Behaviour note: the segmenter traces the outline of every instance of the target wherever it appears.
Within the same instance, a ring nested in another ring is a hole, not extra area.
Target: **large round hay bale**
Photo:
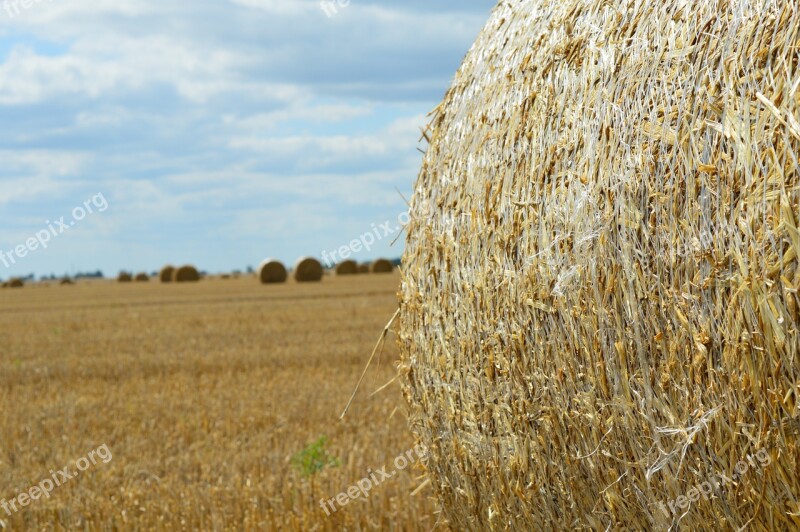
[[[370,272],[370,264],[359,264],[357,268],[357,273],[360,274],[366,274]]]
[[[394,268],[393,264],[389,260],[383,259],[378,259],[371,263],[370,268],[370,273],[391,273]]]
[[[175,268],[171,265],[165,265],[159,272],[159,278],[160,282],[164,283],[168,283],[172,282],[175,270]]]
[[[323,275],[323,269],[321,264],[317,259],[309,257],[298,259],[293,272],[294,279],[298,282],[316,282],[321,280]]]
[[[190,265],[184,265],[174,270],[172,280],[177,283],[190,282],[196,282],[200,280],[200,275],[198,270],[194,266]]]
[[[23,280],[18,278],[12,278],[7,282],[9,288],[20,288],[24,287],[24,283],[25,284]]]
[[[500,2],[463,64],[428,130],[430,142],[411,202],[401,295],[400,342],[410,424],[429,452],[427,471],[453,529],[702,530],[710,527],[785,530],[800,528],[800,332],[800,205],[800,11],[792,0],[701,2],[577,1],[516,0]]]
[[[149,282],[150,278],[148,274],[143,272],[140,272],[142,273],[138,273],[134,278],[134,282]]]
[[[131,274],[127,272],[120,272],[118,275],[117,281],[121,283],[127,283],[132,282],[133,278]]]
[[[258,277],[261,283],[265,284],[276,283],[284,283],[287,279],[287,271],[284,265],[279,261],[272,259],[267,259],[260,264],[258,270]]]
[[[73,279],[67,278],[62,278],[59,282],[59,284],[63,286],[70,285],[74,285],[74,281],[71,280]]]
[[[336,275],[353,275],[358,273],[358,266],[356,262],[352,260],[344,260],[336,265],[335,270]]]

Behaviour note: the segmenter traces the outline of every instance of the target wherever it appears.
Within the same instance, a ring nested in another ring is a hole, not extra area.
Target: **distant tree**
[[[101,270],[97,270],[96,272],[79,272],[73,277],[76,279],[88,279],[103,278],[104,276]]]

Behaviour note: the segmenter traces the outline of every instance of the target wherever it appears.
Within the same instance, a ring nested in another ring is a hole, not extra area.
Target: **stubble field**
[[[382,330],[397,308],[398,274],[326,278],[320,284],[262,286],[252,277],[227,280],[209,279],[193,285],[164,285],[154,282],[122,285],[110,282],[0,290],[0,499],[11,501],[67,465],[76,475],[44,496],[10,512],[0,508],[0,529],[18,530],[441,530],[437,510],[418,466],[408,466],[373,487],[369,497],[352,501],[328,515],[319,505],[384,467],[395,471],[394,459],[415,446],[404,416],[404,404],[396,381],[374,396],[370,394],[396,377],[397,348],[391,335],[381,359],[373,364],[351,411],[342,422],[338,419]],[[317,454],[330,464],[320,470],[292,462],[304,448],[313,459],[314,443],[324,436],[328,443]],[[105,445],[112,457],[106,463],[99,459],[77,475],[76,460]]]

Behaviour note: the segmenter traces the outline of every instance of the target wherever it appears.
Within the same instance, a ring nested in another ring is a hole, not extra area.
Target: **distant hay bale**
[[[184,265],[174,270],[172,280],[177,283],[192,282],[196,282],[200,280],[200,275],[198,270],[194,266],[190,265]]]
[[[323,269],[321,264],[318,260],[309,257],[299,259],[295,266],[293,274],[294,278],[297,282],[316,282],[321,280],[323,275]]]
[[[278,283],[284,283],[287,279],[287,271],[284,265],[279,261],[272,259],[266,259],[259,266],[257,275],[261,283],[265,284]]]
[[[393,264],[389,260],[383,259],[378,259],[370,264],[370,273],[392,273],[394,269]]]
[[[23,280],[18,278],[11,278],[7,283],[7,287],[10,288],[20,288],[24,287],[24,283],[25,284]]]
[[[359,264],[357,268],[357,273],[360,274],[366,274],[370,272],[370,264]]]
[[[120,272],[118,276],[117,281],[121,283],[127,283],[132,282],[132,278],[133,279],[131,274],[126,272]]]
[[[148,274],[141,272],[143,273],[139,273],[134,277],[135,282],[149,282],[150,278]]]
[[[74,285],[74,282],[69,278],[64,278],[60,280],[59,284],[63,286],[66,285]]]
[[[399,337],[409,424],[429,451],[425,464],[444,514],[453,530],[706,530],[711,529],[798,530],[800,484],[800,194],[800,10],[796,1],[659,2],[518,0],[498,3],[425,132],[430,141],[411,202],[401,290]]]
[[[168,283],[172,282],[175,269],[172,265],[166,265],[160,270],[159,274],[159,278],[160,282],[164,283]]]
[[[336,275],[352,275],[358,273],[358,266],[356,262],[352,260],[345,260],[336,265],[335,270]]]

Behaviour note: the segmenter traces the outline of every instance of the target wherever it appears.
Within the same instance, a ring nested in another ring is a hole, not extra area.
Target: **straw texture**
[[[590,530],[716,529],[787,530],[800,528],[800,409],[800,361],[798,355],[800,92],[800,4],[795,1],[503,1],[499,3],[463,64],[425,134],[430,142],[412,199],[400,297],[403,384],[412,428],[429,451],[428,470],[445,515],[455,529]],[[667,506],[714,475],[738,478],[674,512]],[[733,468],[763,449],[773,462],[763,467],[758,461],[740,478]]]

